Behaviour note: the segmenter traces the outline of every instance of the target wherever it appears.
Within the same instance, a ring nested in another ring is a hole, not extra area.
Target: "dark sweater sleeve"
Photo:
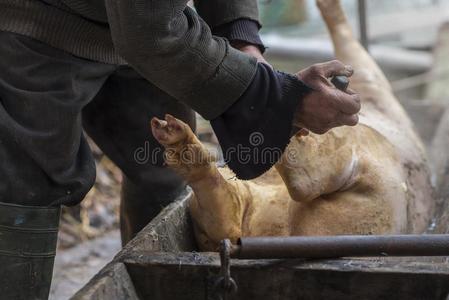
[[[194,0],[195,7],[199,14],[209,25],[212,28],[235,21],[239,19],[246,19],[254,21],[259,24],[258,0]]]
[[[252,20],[246,19],[239,19],[232,22],[212,28],[213,34],[217,36],[224,37],[229,40],[232,44],[236,42],[243,42],[247,44],[255,45],[260,49],[262,53],[265,52],[265,47],[260,37],[259,32],[260,26],[258,22]]]
[[[275,71],[263,63],[259,63],[255,77],[249,87],[238,101],[231,106],[227,111],[211,121],[212,126],[222,147],[225,161],[236,174],[238,178],[246,180],[260,176],[271,168],[280,158],[289,142],[291,136],[294,131],[292,127],[294,114],[302,98],[311,90],[296,77],[289,74]]]
[[[130,65],[149,81],[168,94],[190,106],[208,120],[215,118],[228,109],[244,92],[252,81],[257,68],[257,59],[230,47],[226,39],[213,36],[209,26],[204,21],[192,8],[187,7],[187,0],[105,0],[110,28],[115,49]],[[215,14],[211,11],[210,19],[221,23],[232,21],[234,16],[245,16],[247,11],[251,15],[257,12],[252,5],[241,5],[242,0],[230,1],[218,1],[215,9],[219,10],[221,5],[225,10],[229,3],[233,3],[232,9],[223,14]],[[232,16],[231,20],[225,21]]]

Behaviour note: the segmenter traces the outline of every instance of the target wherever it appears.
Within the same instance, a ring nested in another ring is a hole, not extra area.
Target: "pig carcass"
[[[337,235],[346,234],[382,234],[421,233],[425,231],[434,209],[434,201],[424,147],[414,130],[412,123],[393,94],[389,83],[378,66],[355,38],[338,0],[318,0],[317,4],[328,27],[335,49],[336,58],[345,63],[352,65],[355,71],[350,87],[362,96],[362,108],[359,125],[355,127],[344,127],[336,128],[323,135],[294,136],[279,163],[268,172],[259,178],[249,181],[236,180],[229,168],[219,168],[207,158],[209,154],[187,125],[171,116],[166,116],[165,120],[152,119],[152,133],[165,148],[167,164],[185,178],[194,191],[195,196],[189,205],[200,250],[215,250],[220,240],[230,238],[234,243],[241,236]]]

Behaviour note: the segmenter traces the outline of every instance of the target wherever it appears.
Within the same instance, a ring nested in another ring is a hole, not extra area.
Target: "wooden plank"
[[[231,274],[239,286],[238,294],[231,298],[235,300],[246,299],[390,299],[445,299],[449,293],[449,265],[445,263],[431,263],[420,260],[406,262],[395,259],[340,259],[334,260],[232,260]],[[143,253],[134,253],[133,257],[128,257],[125,261],[129,273],[133,279],[142,299],[164,300],[179,299],[213,299],[212,283],[219,271],[219,255],[200,253],[180,253],[176,254],[158,253],[147,254]]]

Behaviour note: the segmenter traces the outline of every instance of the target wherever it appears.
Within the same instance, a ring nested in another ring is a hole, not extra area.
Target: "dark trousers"
[[[168,112],[195,127],[195,115],[191,110],[144,79],[131,68],[100,63],[79,58],[27,37],[0,31],[0,202],[34,206],[76,205],[80,202],[93,185],[95,178],[95,167],[92,155],[83,133],[83,128],[110,159],[120,167],[125,176],[121,209],[123,213],[122,226],[129,227],[129,238],[139,230],[165,205],[174,199],[185,186],[184,182],[171,171],[163,166],[163,151],[151,135],[149,121],[154,116],[161,118]],[[142,217],[134,217],[135,213]]]

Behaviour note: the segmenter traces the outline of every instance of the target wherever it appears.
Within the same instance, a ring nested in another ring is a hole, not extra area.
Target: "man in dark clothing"
[[[185,188],[185,182],[163,166],[162,152],[157,152],[157,160],[143,164],[135,158],[136,150],[146,145],[153,150],[159,146],[149,132],[149,120],[154,116],[162,118],[167,112],[195,127],[195,116],[191,108],[210,120],[224,150],[238,145],[285,149],[291,134],[303,127],[320,134],[335,126],[356,125],[360,107],[358,96],[337,90],[325,79],[337,75],[351,76],[353,70],[336,61],[314,66],[295,75],[274,71],[263,59],[264,48],[258,34],[259,25],[256,0],[199,0],[195,2],[196,12],[182,0],[0,0],[0,177],[0,286],[5,299],[45,299],[48,295],[55,249],[60,205],[77,205],[93,185],[95,178],[95,164],[82,131],[86,131],[124,173],[121,208],[121,227],[123,244],[128,241],[159,212],[161,208],[175,199]],[[274,162],[263,164],[252,161],[242,163],[231,156],[229,163],[242,178],[251,178],[266,171]],[[256,145],[251,144],[248,137],[255,132],[263,134],[264,142]]]

